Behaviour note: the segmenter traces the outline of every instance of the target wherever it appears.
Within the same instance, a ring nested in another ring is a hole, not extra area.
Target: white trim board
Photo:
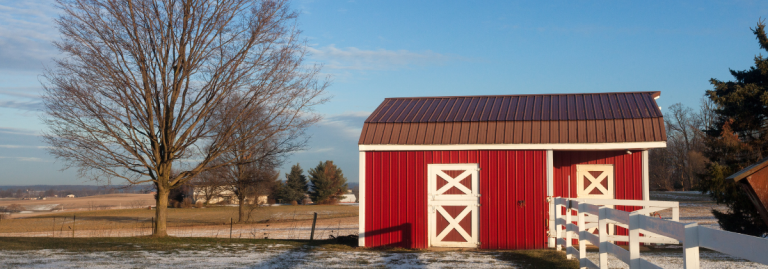
[[[464,144],[442,145],[359,145],[359,151],[421,151],[444,150],[630,150],[656,148],[666,148],[666,141],[657,141],[655,142],[637,142],[615,143],[577,143],[569,144],[565,143],[551,144]]]
[[[547,150],[546,162],[547,190],[548,204],[549,212],[548,223],[549,231],[549,235],[554,235],[556,231],[555,228],[555,214],[554,201],[553,170],[554,166],[553,165],[553,150]],[[548,248],[555,248],[556,242],[554,237],[548,236]]]
[[[647,150],[643,150],[642,153],[642,178],[643,196],[643,200],[648,201],[650,200],[649,191],[649,151]]]
[[[360,247],[365,247],[365,215],[366,211],[365,202],[365,181],[366,183],[365,172],[366,164],[365,155],[366,153],[361,151],[359,154],[359,176],[358,180],[359,192],[359,202],[359,241],[358,243]]]

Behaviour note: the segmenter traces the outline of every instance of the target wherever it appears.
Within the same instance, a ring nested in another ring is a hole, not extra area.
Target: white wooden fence
[[[554,203],[557,250],[565,249],[568,258],[578,257],[581,268],[608,268],[608,254],[613,255],[633,268],[661,268],[640,257],[640,243],[654,243],[683,244],[684,268],[699,268],[699,247],[703,247],[762,264],[768,264],[768,239],[713,229],[699,226],[695,223],[679,223],[679,206],[677,202],[657,201],[588,199],[566,198],[556,197]],[[599,247],[599,266],[586,258],[586,247],[588,243]],[[649,217],[645,215],[668,208],[672,209],[672,220]],[[629,236],[609,235],[610,224],[629,229]],[[630,212],[612,209],[608,206],[643,206],[643,209]],[[629,250],[616,246],[613,241],[622,241],[629,242]],[[572,239],[580,239],[578,249],[572,246]],[[573,224],[572,211],[577,211],[577,224]],[[600,227],[597,237],[588,229]],[[562,214],[562,208],[566,208],[566,214]]]

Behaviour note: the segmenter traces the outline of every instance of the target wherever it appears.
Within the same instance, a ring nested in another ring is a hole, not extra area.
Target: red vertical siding
[[[546,192],[546,155],[544,151],[412,151],[408,152],[366,152],[366,205],[366,246],[371,247],[387,246],[393,247],[428,248],[427,164],[456,163],[478,163],[480,167],[480,200],[479,223],[481,248],[506,249],[521,249],[542,248],[546,246],[545,220],[547,216],[545,200]],[[525,206],[517,206],[520,200],[525,200]]]
[[[553,158],[554,169],[553,173],[554,189],[554,196],[572,197],[576,197],[576,165],[581,164],[614,164],[614,190],[615,199],[642,200],[642,153],[639,151],[633,151],[630,155],[623,151],[555,151]],[[568,185],[568,176],[571,176],[570,192],[569,196]]]
[[[576,176],[576,165],[581,164],[614,164],[614,199],[637,200],[643,200],[642,187],[642,151],[633,151],[630,155],[623,151],[556,151],[553,156],[554,168],[553,174],[554,178],[554,196],[570,197],[577,197]],[[617,206],[616,209],[627,211],[639,210],[641,207]],[[626,229],[617,226],[616,235],[627,235]],[[571,176],[570,192],[569,196],[568,185],[568,176]]]

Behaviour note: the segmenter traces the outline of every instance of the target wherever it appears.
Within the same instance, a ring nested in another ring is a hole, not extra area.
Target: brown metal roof
[[[510,121],[545,120],[590,120],[650,118],[663,117],[654,99],[659,92],[631,92],[627,93],[562,94],[487,96],[443,97],[388,98],[367,118],[366,123],[408,123],[431,122]]]
[[[393,144],[408,145],[453,144],[566,143],[599,143],[667,141],[662,114],[654,98],[659,96],[659,92],[629,92],[623,93],[566,94],[441,97],[387,98],[365,121],[359,144]]]

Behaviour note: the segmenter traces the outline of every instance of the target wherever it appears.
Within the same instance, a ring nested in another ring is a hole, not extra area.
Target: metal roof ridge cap
[[[445,96],[425,96],[403,97],[386,97],[385,100],[390,99],[425,99],[448,98],[467,98],[490,97],[509,97],[532,96],[552,96],[575,95],[590,95],[613,94],[649,94],[653,96],[653,97],[660,96],[660,91],[630,91],[628,92],[604,92],[582,93],[552,93],[530,94],[521,94],[499,95],[467,95]]]

